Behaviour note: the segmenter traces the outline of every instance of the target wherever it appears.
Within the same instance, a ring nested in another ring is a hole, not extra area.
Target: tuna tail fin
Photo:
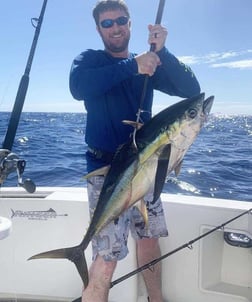
[[[81,245],[80,245],[72,247],[54,250],[49,251],[37,254],[29,258],[28,260],[39,259],[52,258],[63,259],[67,259],[73,262],[75,265],[83,282],[85,289],[87,286],[89,281],[88,274],[88,270],[85,256],[84,251]]]

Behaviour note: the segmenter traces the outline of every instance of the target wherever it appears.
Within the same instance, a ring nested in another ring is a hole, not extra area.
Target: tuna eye
[[[188,114],[191,119],[195,118],[197,115],[197,110],[195,109],[190,109],[189,112],[189,114]]]

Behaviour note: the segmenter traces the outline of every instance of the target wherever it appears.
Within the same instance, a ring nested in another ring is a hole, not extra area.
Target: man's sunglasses
[[[106,19],[100,22],[101,27],[104,28],[111,28],[114,24],[115,23],[120,26],[122,26],[127,24],[129,20],[129,18],[125,16],[121,16],[115,19]]]

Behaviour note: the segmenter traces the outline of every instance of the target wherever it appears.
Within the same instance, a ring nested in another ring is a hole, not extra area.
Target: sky
[[[182,61],[190,66],[198,78],[202,90],[207,96],[215,95],[215,102],[211,112],[221,114],[252,114],[252,20],[251,16],[252,6],[252,0],[166,0],[162,19],[162,23],[168,30],[166,47]],[[28,111],[53,112],[84,112],[83,102],[74,100],[69,91],[68,81],[70,68],[73,60],[79,53],[88,48],[103,49],[103,44],[96,30],[92,15],[92,10],[97,0],[48,0],[44,18],[30,74],[29,86],[23,110]],[[31,18],[38,17],[42,8],[43,0],[1,0],[0,8],[0,111],[12,111],[20,79],[24,72],[35,31],[31,24]],[[126,0],[131,13],[132,31],[129,51],[141,53],[149,50],[147,25],[155,22],[159,0]],[[157,112],[181,99],[177,97],[171,97],[161,93],[155,93],[153,112]]]

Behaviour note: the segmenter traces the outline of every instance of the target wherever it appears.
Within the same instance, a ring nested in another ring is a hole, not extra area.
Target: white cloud
[[[216,52],[212,52],[205,55],[197,56],[192,55],[190,56],[183,56],[179,57],[180,60],[186,64],[193,65],[197,64],[198,65],[202,64],[206,64],[214,68],[221,68],[251,69],[252,67],[252,61],[251,57],[252,49],[247,49],[249,50],[236,51]]]
[[[212,64],[211,67],[216,68],[224,67],[234,69],[252,69],[252,59],[248,60],[241,60],[229,62],[220,63]]]
[[[178,56],[178,59],[182,62],[189,65],[200,64],[200,57],[194,56]]]
[[[198,57],[194,56],[181,56],[180,55],[179,60],[186,64],[191,65],[200,63],[199,62],[199,61]]]

